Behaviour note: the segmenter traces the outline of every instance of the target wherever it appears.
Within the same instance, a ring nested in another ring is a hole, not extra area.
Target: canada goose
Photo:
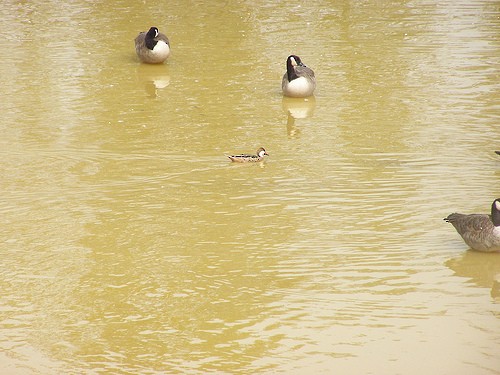
[[[261,147],[257,150],[256,155],[246,154],[232,155],[228,155],[228,158],[233,162],[245,163],[248,162],[258,162],[263,160],[265,155],[269,155],[263,147]]]
[[[141,61],[147,63],[156,64],[163,63],[167,59],[170,54],[170,47],[168,37],[162,33],[159,33],[158,28],[154,27],[151,27],[148,32],[141,32],[135,39],[135,46],[136,52]]]
[[[316,85],[315,75],[312,69],[303,64],[298,56],[294,55],[290,55],[287,59],[287,71],[284,75],[282,81],[282,89],[285,96],[294,97],[307,97],[312,95],[315,89]]]
[[[444,218],[445,221],[451,223],[463,239],[465,243],[475,250],[487,252],[491,252],[500,251],[500,198],[493,200],[491,208],[491,215],[483,214],[468,214],[468,215],[457,213],[450,214],[448,217]]]

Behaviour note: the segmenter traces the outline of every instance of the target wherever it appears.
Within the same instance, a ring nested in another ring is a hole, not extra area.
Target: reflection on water
[[[142,64],[137,67],[137,77],[140,84],[144,85],[146,93],[151,97],[154,98],[158,96],[158,91],[167,87],[170,83],[170,77],[169,70],[167,66],[162,64],[158,65]]]
[[[449,259],[445,265],[455,272],[456,275],[469,279],[471,282],[480,287],[491,289],[491,295],[497,298],[500,291],[498,282],[500,279],[500,257],[495,254],[485,254],[474,251],[467,251],[459,257]]]
[[[499,140],[497,99],[499,51],[499,8],[487,1],[431,3],[423,0],[416,3],[310,2],[299,6],[283,2],[178,4],[148,3],[99,4],[75,1],[71,5],[6,2],[1,11],[5,34],[0,45],[7,53],[0,62],[2,109],[0,230],[2,257],[0,272],[0,372],[10,374],[84,373],[115,374],[134,373],[330,373],[333,367],[339,373],[454,373],[493,374],[499,368],[495,349],[500,339],[498,294],[500,256],[469,251],[443,217],[454,211],[479,212],[498,196],[500,166],[492,140]],[[315,97],[304,99],[282,98],[283,60],[295,52],[314,66],[318,81]],[[133,49],[133,38],[152,22],[168,30],[174,54],[163,66],[139,64]],[[224,155],[229,152],[251,152],[262,144],[271,155],[265,163],[234,166]]]
[[[287,115],[287,133],[289,137],[293,138],[297,136],[300,132],[297,128],[295,122],[298,119],[303,119],[308,118],[313,116],[316,104],[316,100],[314,96],[307,98],[295,98],[283,97],[282,104],[283,110]]]

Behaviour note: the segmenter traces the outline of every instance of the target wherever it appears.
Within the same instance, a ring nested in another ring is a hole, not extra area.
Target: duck
[[[254,162],[259,162],[263,160],[264,160],[264,156],[269,155],[263,147],[260,147],[257,151],[255,155],[250,154],[228,155],[227,155],[229,159],[233,162],[243,163]]]
[[[500,251],[500,197],[493,201],[491,208],[491,215],[483,214],[467,214],[453,213],[443,219],[447,222],[451,223],[467,245],[474,250],[485,252],[495,252]]]
[[[500,151],[495,151],[496,154],[500,155]]]
[[[283,75],[282,82],[282,88],[284,96],[299,98],[304,98],[312,95],[316,87],[316,81],[314,71],[302,63],[300,57],[293,55],[288,56],[286,64],[287,68],[287,72]]]
[[[166,35],[159,32],[158,28],[153,26],[146,32],[141,32],[135,39],[135,46],[136,52],[140,60],[145,63],[156,64],[162,63],[170,56],[170,46],[169,41]]]

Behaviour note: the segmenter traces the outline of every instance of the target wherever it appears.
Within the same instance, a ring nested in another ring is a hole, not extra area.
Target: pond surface
[[[500,255],[471,252],[444,217],[452,212],[489,213],[491,202],[500,195],[500,120],[500,7],[497,1],[311,1],[300,3],[277,1],[200,2],[124,1],[20,2],[7,0],[0,11],[1,39],[0,134],[0,373],[5,374],[328,374],[499,374],[500,363]],[[286,57],[293,52],[317,73],[318,86],[314,98],[283,99],[280,88]],[[164,65],[141,65],[134,53],[133,38],[155,25],[171,39],[172,55]],[[254,151],[263,145],[271,155],[265,163],[233,166],[224,155]]]

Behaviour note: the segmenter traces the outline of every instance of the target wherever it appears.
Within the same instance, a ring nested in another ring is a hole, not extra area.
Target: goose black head
[[[158,36],[159,33],[158,28],[154,27],[151,27],[147,33],[146,32],[145,41],[146,47],[151,50],[153,50],[157,43],[158,42],[154,39]]]
[[[300,66],[305,66],[299,57],[295,55],[290,55],[287,59],[287,71],[288,81],[290,82],[298,77],[295,71],[295,67]]]
[[[157,27],[151,27],[147,33],[146,36],[148,38],[153,38],[157,37],[159,32]]]

